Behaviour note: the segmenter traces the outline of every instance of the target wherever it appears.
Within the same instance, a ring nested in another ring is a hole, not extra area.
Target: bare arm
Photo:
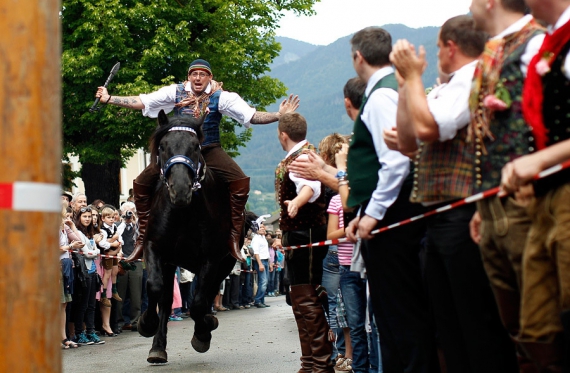
[[[404,154],[410,152],[417,150],[417,145],[415,132],[409,114],[409,109],[407,103],[407,88],[404,83],[399,89],[399,94],[396,124],[397,122],[397,130],[398,150]]]
[[[289,201],[285,201],[285,205],[287,205],[287,210],[288,214],[292,219],[296,216],[300,208],[306,204],[310,199],[313,195],[313,191],[311,187],[306,185],[301,188],[301,190],[298,195],[294,199]]]
[[[131,109],[136,109],[141,110],[145,108],[139,96],[113,96],[109,95],[107,89],[104,87],[99,87],[95,96],[100,98],[100,102],[104,104],[111,104],[113,105]]]
[[[390,57],[391,61],[396,67],[400,75],[405,81],[405,100],[402,112],[398,111],[398,132],[400,132],[400,121],[402,125],[402,133],[398,137],[402,136],[402,145],[406,147],[410,146],[412,136],[422,141],[430,142],[439,140],[439,128],[434,118],[429,109],[424,87],[421,78],[423,72],[427,64],[425,57],[425,50],[422,45],[417,56],[414,46],[405,40],[399,40],[394,47]],[[413,151],[411,148],[406,150]]]
[[[300,99],[296,96],[291,95],[280,104],[279,111],[271,113],[267,112],[256,112],[253,116],[250,121],[251,124],[266,124],[275,122],[279,120],[280,116],[287,113],[294,112],[299,106]]]
[[[318,180],[335,191],[338,191],[338,182],[335,176],[338,170],[330,165],[325,164],[321,157],[312,151],[307,153],[307,158],[298,158],[287,167],[289,171],[299,177],[309,180]]]
[[[530,183],[534,176],[542,171],[555,165],[570,159],[570,140],[565,140],[540,151],[518,158],[513,161],[508,163],[503,167],[501,184],[502,188],[508,192],[512,192],[517,191],[520,187]]]

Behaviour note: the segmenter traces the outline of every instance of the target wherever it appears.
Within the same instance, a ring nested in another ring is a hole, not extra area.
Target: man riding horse
[[[238,260],[243,261],[239,243],[243,228],[245,207],[248,197],[250,179],[243,172],[236,162],[220,147],[220,121],[223,114],[231,117],[247,128],[252,124],[266,124],[278,121],[281,115],[295,111],[299,105],[298,96],[290,96],[280,104],[279,112],[259,112],[252,108],[236,93],[222,90],[222,82],[214,81],[210,64],[201,58],[190,63],[186,82],[170,85],[148,94],[122,97],[109,95],[106,87],[98,87],[96,95],[104,103],[131,109],[140,109],[144,116],[156,118],[161,109],[168,113],[174,110],[174,114],[178,116],[190,115],[196,117],[200,115],[200,108],[207,106],[209,111],[203,125],[205,138],[202,144],[202,154],[207,165],[215,174],[227,183],[230,197],[231,219],[231,231],[229,242],[231,255]],[[143,253],[143,241],[151,206],[153,190],[161,172],[155,163],[151,163],[133,182],[133,190],[139,221],[139,235],[133,252],[126,261],[131,261],[141,258]]]

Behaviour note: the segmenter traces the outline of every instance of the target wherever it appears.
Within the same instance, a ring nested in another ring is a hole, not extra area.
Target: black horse
[[[200,118],[186,117],[168,117],[162,110],[158,117],[159,126],[151,139],[151,158],[161,170],[161,179],[155,191],[144,243],[144,256],[148,273],[147,289],[149,302],[148,308],[138,322],[138,332],[145,337],[155,336],[147,361],[153,364],[167,363],[166,342],[167,324],[171,311],[175,270],[178,265],[196,274],[197,291],[189,313],[195,322],[194,334],[191,343],[197,352],[205,352],[210,348],[211,332],[218,327],[218,319],[210,312],[212,303],[221,283],[231,271],[236,261],[229,253],[227,243],[230,232],[229,197],[225,183],[216,179],[212,171],[208,169],[202,157],[200,144],[203,139],[202,124],[206,114]]]

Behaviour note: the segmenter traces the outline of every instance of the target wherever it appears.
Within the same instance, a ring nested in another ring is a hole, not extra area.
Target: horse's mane
[[[151,162],[156,163],[157,158],[158,154],[158,149],[161,139],[169,132],[171,128],[176,127],[187,127],[191,128],[195,130],[200,143],[204,140],[204,136],[200,119],[196,119],[192,117],[178,117],[169,116],[169,123],[165,125],[159,125],[151,137],[150,140]]]

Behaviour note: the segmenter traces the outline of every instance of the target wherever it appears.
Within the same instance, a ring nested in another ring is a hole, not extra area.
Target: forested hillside
[[[285,83],[289,93],[298,94],[302,101],[298,111],[308,120],[308,139],[316,146],[323,137],[333,132],[347,134],[351,132],[352,123],[344,111],[342,89],[347,80],[355,76],[350,55],[350,34],[327,46],[317,46],[285,38],[276,38],[282,45],[280,57],[275,60],[270,75]],[[251,194],[249,207],[258,213],[270,213],[278,208],[273,198],[269,198],[269,193],[274,193],[274,169],[285,154],[278,141],[276,123],[265,126],[254,126],[253,135],[246,148],[240,148],[241,155],[235,159],[251,179]],[[422,45],[426,47],[429,66],[424,76],[424,84],[432,85],[437,77],[437,35],[439,28],[433,27],[414,29],[399,24],[382,26],[392,34],[393,42],[399,39],[407,39],[417,46]],[[277,110],[277,104],[267,108],[272,111]],[[255,190],[263,193],[254,195]]]

